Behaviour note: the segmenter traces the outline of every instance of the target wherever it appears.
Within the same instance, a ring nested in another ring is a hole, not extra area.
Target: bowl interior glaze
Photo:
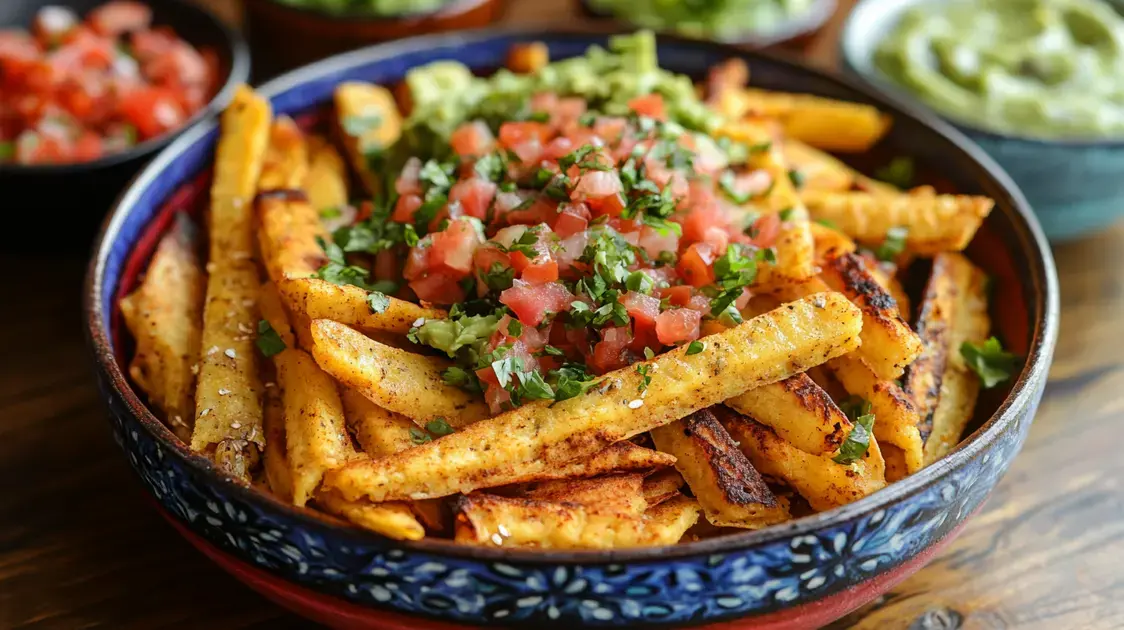
[[[911,496],[987,448],[1016,413],[1025,413],[1048,366],[1057,332],[1057,281],[1048,247],[1024,200],[1002,170],[949,126],[923,114],[907,113],[890,102],[841,80],[776,57],[666,36],[660,40],[661,66],[700,77],[709,66],[736,55],[749,60],[755,85],[766,88],[811,93],[873,104],[896,115],[894,128],[878,151],[888,155],[910,153],[929,171],[940,174],[940,185],[996,198],[997,207],[970,248],[969,255],[997,279],[993,313],[996,328],[1010,347],[1029,358],[1020,376],[1006,390],[994,390],[980,402],[976,429],[950,456],[919,473],[852,504],[775,527],[661,549],[602,552],[543,552],[473,548],[435,539],[401,543],[400,547],[459,557],[537,563],[663,562],[667,559],[744,548],[809,532],[869,513]],[[144,406],[121,369],[130,342],[121,324],[116,300],[131,289],[176,210],[198,212],[206,200],[209,164],[219,131],[213,120],[188,132],[160,156],[139,176],[105,224],[88,275],[87,308],[91,336],[100,366],[142,423],[163,445],[213,475],[213,482],[299,522],[322,528],[324,520],[224,479],[206,459],[190,453]],[[304,125],[314,124],[338,83],[355,79],[387,84],[400,79],[409,68],[438,59],[456,59],[480,71],[499,66],[511,43],[538,40],[547,42],[553,59],[579,55],[592,43],[604,43],[604,38],[578,34],[489,32],[420,38],[346,54],[282,76],[261,88],[272,100],[276,112],[295,116]],[[374,536],[336,525],[343,537]]]

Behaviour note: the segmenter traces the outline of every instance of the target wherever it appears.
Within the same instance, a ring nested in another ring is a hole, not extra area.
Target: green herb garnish
[[[839,448],[839,453],[833,458],[834,462],[841,464],[849,464],[864,457],[869,447],[875,419],[870,402],[861,398],[853,396],[839,406],[853,423],[853,428]]]
[[[271,357],[285,350],[287,347],[284,341],[267,320],[261,319],[258,325],[258,334],[255,343],[260,352],[266,357]]]
[[[1004,350],[999,340],[993,336],[982,344],[977,344],[967,341],[960,346],[960,353],[965,362],[979,377],[984,388],[989,389],[1011,378],[1017,371],[1020,360],[1019,356]]]

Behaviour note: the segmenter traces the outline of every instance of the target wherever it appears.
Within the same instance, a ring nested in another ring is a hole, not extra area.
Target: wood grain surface
[[[7,245],[0,249],[0,268],[9,269],[0,315],[0,628],[303,628],[311,626],[244,588],[193,550],[155,512],[110,436],[104,408],[95,387],[81,329],[80,294],[85,256],[40,249],[35,253],[15,253]],[[1061,339],[1045,400],[1024,450],[985,507],[954,544],[926,568],[874,604],[836,623],[831,628],[936,630],[1022,628],[1049,630],[1124,628],[1124,463],[1118,443],[1124,411],[1124,232],[1124,226],[1056,250],[1063,292]],[[520,0],[513,3],[506,19],[526,24],[572,19],[570,5],[562,0]],[[838,19],[808,51],[821,64],[831,64]],[[206,0],[236,21],[234,1]]]

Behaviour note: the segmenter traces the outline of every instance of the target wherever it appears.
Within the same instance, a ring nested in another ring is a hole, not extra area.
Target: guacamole
[[[433,12],[447,4],[452,0],[278,0],[283,4],[330,13],[353,14],[369,14],[377,16],[398,16]]]
[[[960,0],[949,3],[931,1],[906,12],[889,37],[879,45],[874,61],[878,69],[943,114],[984,129],[1023,136],[1047,138],[1087,138],[1124,135],[1124,18],[1101,0]]]
[[[791,16],[806,12],[814,0],[589,0],[590,6],[597,11],[610,14],[642,27],[671,31],[692,37],[734,40],[748,32],[767,31]]]

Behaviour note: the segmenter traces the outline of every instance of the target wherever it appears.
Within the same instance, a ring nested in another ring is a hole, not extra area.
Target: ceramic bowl
[[[452,0],[437,11],[388,17],[359,13],[332,13],[294,6],[275,0],[243,0],[245,30],[255,57],[256,71],[263,77],[269,77],[325,57],[380,42],[427,34],[484,27],[499,19],[504,7],[504,0]]]
[[[826,25],[837,9],[837,0],[816,0],[806,11],[789,17],[768,28],[762,29],[747,28],[737,36],[722,42],[756,50],[780,46],[790,48],[797,48],[814,38]],[[615,16],[596,7],[588,0],[577,0],[577,4],[586,16],[613,22],[627,28],[638,28],[625,17]]]
[[[1124,172],[1124,140],[1045,140],[992,132],[946,117],[1001,165],[1023,191],[1051,241],[1064,241],[1083,236],[1112,224],[1124,215],[1124,188],[1119,184]],[[843,28],[840,41],[840,56],[845,70],[870,88],[884,93],[910,107],[929,110],[927,105],[883,75],[874,65],[873,58],[878,45],[893,28],[904,10],[930,0],[862,0],[851,12]]]
[[[183,0],[162,0],[150,3],[155,24],[172,26],[180,37],[196,46],[212,48],[218,54],[223,77],[219,90],[209,104],[177,130],[91,162],[56,165],[26,165],[0,164],[0,188],[13,206],[7,217],[15,222],[15,231],[44,229],[53,220],[51,231],[66,245],[88,246],[109,207],[141,166],[187,128],[221,110],[229,100],[236,85],[249,81],[250,67],[249,50],[241,36],[197,4]],[[0,28],[29,28],[37,11],[47,5],[65,6],[83,15],[106,0],[3,0],[0,4]]]
[[[446,628],[492,624],[534,628],[615,627],[643,628],[732,622],[724,628],[816,628],[877,597],[920,567],[950,540],[983,502],[1021,447],[1042,393],[1057,334],[1058,285],[1049,249],[1021,194],[993,162],[947,125],[924,115],[906,112],[874,93],[792,62],[715,44],[660,37],[659,54],[666,68],[699,76],[712,64],[738,55],[749,62],[756,85],[872,103],[895,116],[888,149],[915,155],[921,164],[939,165],[944,177],[961,191],[992,196],[997,204],[969,252],[998,282],[993,317],[1006,343],[1028,360],[1007,391],[992,390],[982,401],[971,435],[947,458],[894,485],[847,506],[766,529],[666,548],[591,552],[541,552],[468,547],[437,539],[399,543],[290,506],[223,476],[213,464],[185,448],[147,408],[123,369],[129,342],[115,304],[132,286],[176,210],[197,211],[206,200],[210,161],[219,130],[214,120],[191,131],[153,161],[125,194],[104,227],[87,275],[85,311],[94,360],[118,443],[156,503],[181,532],[228,570],[280,603],[323,622],[342,627]],[[605,38],[588,35],[532,32],[482,32],[420,38],[366,49],[326,60],[275,80],[262,88],[278,112],[314,119],[341,80],[393,82],[419,64],[452,57],[482,71],[500,66],[512,42],[546,41],[553,58],[573,56]]]

